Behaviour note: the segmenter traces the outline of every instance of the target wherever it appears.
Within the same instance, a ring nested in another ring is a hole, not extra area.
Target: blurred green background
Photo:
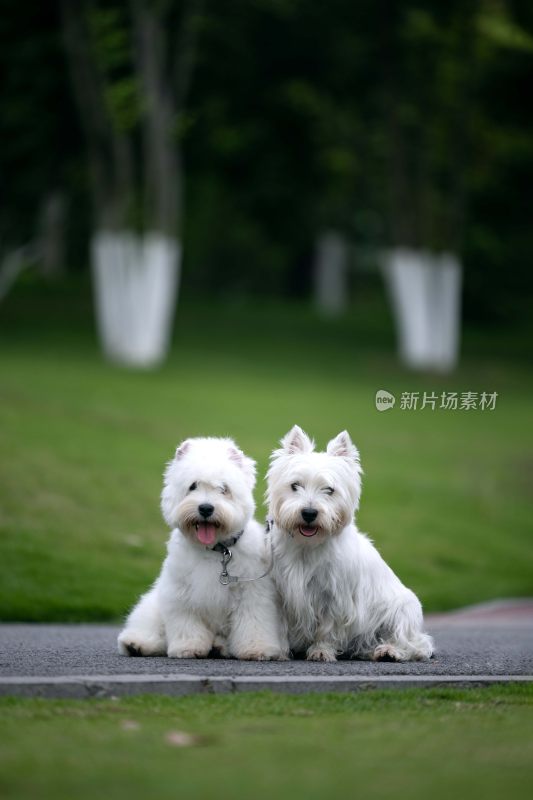
[[[297,421],[323,446],[342,429],[347,427],[360,449],[365,475],[359,522],[400,576],[419,593],[427,609],[442,609],[502,596],[530,595],[533,590],[533,554],[531,544],[531,375],[523,361],[483,351],[476,331],[467,342],[461,368],[449,377],[408,373],[396,363],[385,304],[361,298],[342,319],[317,324],[315,312],[304,304],[243,303],[225,308],[184,296],[178,310],[173,348],[166,364],[152,373],[117,368],[103,361],[93,330],[89,286],[75,282],[50,289],[30,283],[19,287],[4,306],[0,327],[2,340],[0,505],[1,519],[0,604],[4,620],[90,620],[118,618],[158,573],[167,533],[158,509],[163,467],[181,439],[195,434],[230,435],[259,462],[257,497],[260,518],[267,458],[281,436]],[[401,391],[498,391],[495,411],[400,410]],[[393,410],[377,412],[374,393],[383,387],[399,398]]]
[[[402,579],[418,593],[428,611],[501,597],[533,594],[531,396],[533,245],[529,196],[533,175],[533,107],[528,98],[533,77],[533,7],[528,2],[332,2],[325,5],[304,0],[131,3],[5,3],[0,20],[0,60],[4,77],[0,106],[2,196],[0,209],[0,615],[3,620],[118,620],[158,572],[167,534],[157,506],[163,468],[180,440],[191,435],[230,435],[258,462],[257,515],[263,516],[264,475],[269,454],[283,434],[297,422],[322,446],[345,427],[360,448],[365,475],[359,523]],[[100,230],[158,231],[180,243],[183,255],[171,345],[166,359],[151,371],[122,366],[104,357],[97,333],[89,244]],[[461,354],[454,371],[410,371],[399,361],[393,313],[379,264],[384,251],[397,248],[456,255],[462,270]],[[314,280],[319,235],[333,229],[346,247],[342,303],[325,314]],[[401,392],[498,392],[495,410],[401,410]],[[395,393],[398,403],[387,413],[376,412],[374,397],[379,388]]]

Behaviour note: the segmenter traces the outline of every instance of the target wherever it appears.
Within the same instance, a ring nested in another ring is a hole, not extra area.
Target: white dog
[[[142,597],[127,619],[125,628],[118,637],[119,652],[125,655],[165,655],[177,658],[206,657],[214,646],[223,654],[242,659],[285,659],[288,654],[288,645],[283,636],[276,591],[270,576],[249,582],[231,582],[224,586],[220,579],[232,555],[231,574],[250,579],[261,576],[266,570],[265,536],[262,527],[252,519],[254,508],[255,463],[239,450],[230,438],[199,438],[184,441],[167,467],[161,501],[163,516],[173,530],[168,543],[168,553],[160,574],[150,591]]]
[[[297,653],[306,650],[307,660],[334,661],[339,654],[366,659],[399,661],[428,659],[432,654],[432,638],[423,632],[422,606],[414,593],[405,587],[381,557],[369,539],[357,530],[353,520],[361,492],[361,470],[358,451],[345,431],[328,443],[327,452],[314,452],[314,444],[297,425],[281,441],[282,447],[272,453],[267,492],[275,553],[274,576],[283,601],[291,649]]]

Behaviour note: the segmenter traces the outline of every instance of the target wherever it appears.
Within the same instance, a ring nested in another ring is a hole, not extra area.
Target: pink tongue
[[[203,544],[207,546],[213,545],[216,540],[216,528],[214,524],[206,523],[199,523],[196,534],[199,541]]]

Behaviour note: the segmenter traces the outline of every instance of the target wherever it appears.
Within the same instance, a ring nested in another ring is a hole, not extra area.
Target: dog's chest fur
[[[293,649],[302,649],[322,633],[335,641],[345,638],[345,628],[347,624],[352,624],[357,616],[356,601],[356,593],[348,589],[344,563],[340,563],[336,549],[327,545],[310,550],[294,549],[289,542],[287,547],[282,546],[277,549],[275,563],[275,578],[282,595],[284,608],[288,624],[290,644]]]
[[[192,609],[213,629],[224,630],[229,623],[231,615],[238,603],[242,588],[237,585],[225,586],[221,584],[219,579],[222,568],[221,555],[217,553],[209,553],[190,546],[182,540],[180,535],[174,539],[164,566],[164,571],[166,578],[166,591],[171,591],[180,598],[180,602],[187,607]],[[239,569],[241,560],[240,554],[234,552],[234,559],[230,562],[233,567]]]

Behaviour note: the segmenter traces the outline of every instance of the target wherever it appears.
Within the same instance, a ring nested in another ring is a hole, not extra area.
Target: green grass
[[[150,374],[115,368],[102,360],[93,334],[89,288],[76,283],[50,288],[29,284],[11,294],[0,308],[0,615],[3,620],[92,620],[119,618],[158,572],[167,533],[157,508],[163,466],[182,437],[204,434],[232,435],[259,462],[258,514],[263,516],[262,498],[268,454],[291,425],[298,421],[323,447],[328,439],[346,427],[360,447],[365,476],[359,523],[402,579],[420,595],[427,610],[443,609],[496,597],[533,594],[533,549],[531,545],[531,483],[533,459],[530,437],[533,378],[521,361],[481,354],[477,338],[475,360],[466,355],[458,372],[448,377],[409,374],[399,367],[392,352],[392,331],[381,303],[362,301],[341,321],[321,321],[306,307],[259,304],[200,305],[184,298],[178,308],[174,347],[166,366]],[[375,411],[374,394],[379,387],[394,391],[496,391],[500,394],[495,412]]]
[[[330,797],[419,798],[482,797],[486,800],[528,795],[533,779],[533,692],[530,685],[479,689],[371,692],[360,694],[287,696],[266,694],[175,698],[150,697],[101,701],[57,701],[0,699],[0,789],[4,800],[92,798],[234,798],[323,800]],[[184,746],[173,745],[168,736],[177,733],[189,735]]]

